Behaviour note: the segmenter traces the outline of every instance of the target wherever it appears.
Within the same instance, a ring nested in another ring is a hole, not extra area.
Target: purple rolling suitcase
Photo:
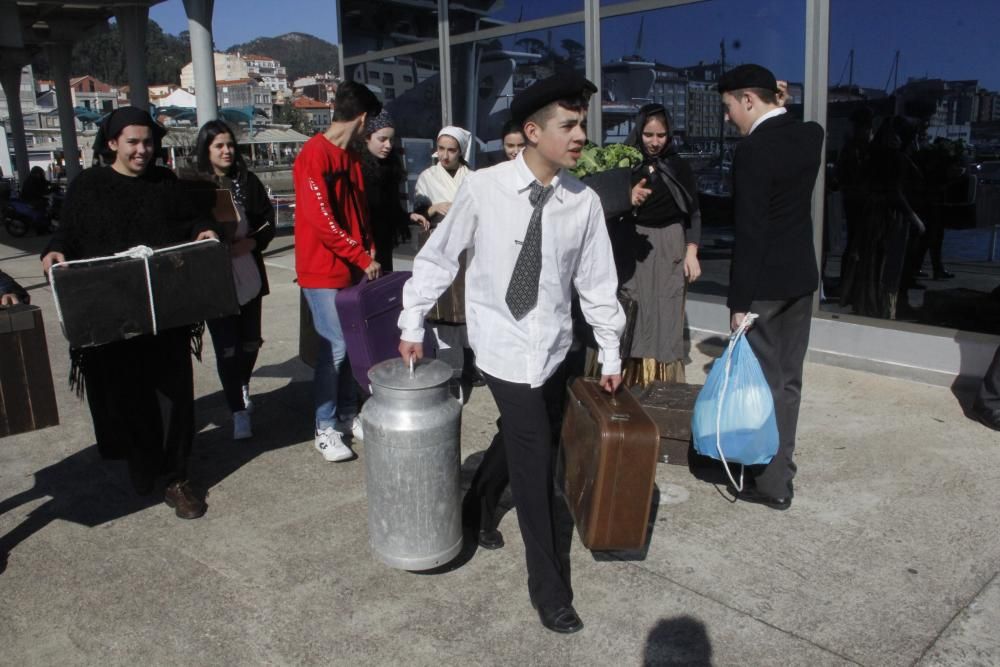
[[[370,394],[368,372],[371,367],[380,362],[398,356],[399,352],[400,334],[397,323],[402,307],[402,287],[412,274],[406,270],[387,274],[373,281],[365,279],[351,287],[340,290],[336,296],[335,303],[342,328],[353,376],[366,395]]]

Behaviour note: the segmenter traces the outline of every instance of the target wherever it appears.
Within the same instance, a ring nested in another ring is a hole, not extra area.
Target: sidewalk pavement
[[[0,662],[8,664],[195,664],[494,665],[517,664],[628,665],[1000,665],[1000,511],[995,490],[1000,480],[1000,441],[995,433],[966,418],[958,398],[947,389],[807,363],[800,425],[795,502],[787,513],[728,500],[723,489],[694,479],[685,467],[658,466],[659,501],[646,554],[591,554],[574,539],[572,556],[575,603],[587,627],[579,634],[560,637],[541,627],[527,597],[523,550],[513,510],[500,523],[508,546],[496,552],[479,551],[459,567],[431,575],[392,570],[372,557],[367,541],[363,444],[354,462],[327,464],[312,447],[310,371],[297,360],[298,301],[291,236],[278,236],[266,258],[273,293],[265,299],[264,344],[253,383],[255,438],[234,444],[209,345],[195,370],[198,434],[191,466],[194,483],[210,490],[208,515],[197,521],[181,521],[160,500],[134,497],[122,464],[99,461],[88,411],[67,389],[68,353],[36,257],[46,239],[1,239],[0,266],[23,283],[43,310],[61,410],[61,426],[0,440],[0,544],[11,551],[6,571],[0,574]],[[497,410],[487,390],[475,390],[464,410],[462,454],[467,475],[492,437]],[[702,342],[692,348],[688,380],[700,383],[717,346]]]

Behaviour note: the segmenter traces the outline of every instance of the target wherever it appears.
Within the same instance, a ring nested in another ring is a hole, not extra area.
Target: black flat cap
[[[510,109],[512,121],[521,126],[527,118],[540,109],[551,103],[564,99],[587,98],[597,91],[597,87],[582,75],[576,72],[564,74],[559,74],[537,81],[526,89],[518,93],[512,101]]]
[[[776,80],[772,72],[766,68],[755,64],[745,64],[736,67],[721,76],[717,87],[720,94],[731,91],[752,88],[760,88],[778,93]]]

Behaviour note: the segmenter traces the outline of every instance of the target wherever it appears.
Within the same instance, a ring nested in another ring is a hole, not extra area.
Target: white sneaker
[[[338,462],[347,460],[354,457],[353,451],[343,442],[342,435],[332,427],[328,427],[322,431],[317,432],[315,438],[315,447],[323,456],[325,460],[332,462]]]
[[[240,440],[252,438],[252,432],[250,415],[248,410],[233,412],[233,440]]]
[[[350,419],[338,421],[336,428],[336,431],[343,435],[350,434],[354,441],[363,441],[363,428],[360,416],[356,416]]]
[[[247,385],[242,385],[242,397],[245,411],[249,413],[253,413],[254,406],[252,400],[250,399],[249,386]]]

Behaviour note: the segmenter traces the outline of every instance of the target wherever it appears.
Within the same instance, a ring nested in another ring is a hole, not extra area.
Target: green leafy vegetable
[[[588,144],[583,150],[575,167],[570,170],[577,178],[617,168],[624,167],[630,168],[642,163],[642,155],[636,148],[622,144],[611,144],[603,148],[593,144]]]

